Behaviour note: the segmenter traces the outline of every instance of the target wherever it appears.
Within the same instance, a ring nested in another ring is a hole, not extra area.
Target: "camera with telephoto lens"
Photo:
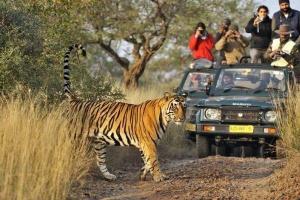
[[[198,30],[200,34],[203,34],[204,32],[204,30]]]
[[[289,54],[283,51],[281,49],[278,54],[281,56],[284,56]]]

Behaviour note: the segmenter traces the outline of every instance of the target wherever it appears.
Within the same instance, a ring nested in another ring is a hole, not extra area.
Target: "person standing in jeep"
[[[271,22],[273,21],[268,17],[269,9],[264,5],[262,5],[258,7],[257,11],[257,15],[256,15],[252,18],[250,20],[245,28],[245,29],[247,33],[251,33],[252,36],[250,44],[250,49],[251,63],[258,63],[260,60],[260,63],[265,63],[264,55],[271,41],[272,35]]]
[[[214,59],[212,52],[213,46],[214,48],[214,43],[212,35],[207,32],[205,24],[201,22],[199,22],[195,28],[194,32],[191,36],[189,42],[189,47],[192,53],[192,55],[195,60],[198,59],[203,59],[201,58],[207,59],[211,61],[215,60]]]
[[[244,55],[245,57],[245,50],[249,43],[247,39],[239,32],[239,28],[237,24],[230,24],[229,29],[224,36],[222,36],[220,40],[215,44],[215,49],[219,51],[224,51],[225,56],[227,65],[228,64],[237,64]]]
[[[274,32],[279,29],[279,26],[283,24],[288,24],[293,32],[291,35],[291,40],[295,41],[298,45],[300,42],[300,12],[291,8],[289,0],[279,0],[279,3],[280,9],[278,12],[274,13],[272,20],[272,31]]]
[[[290,37],[290,36],[293,32],[288,24],[284,24],[280,25],[279,30],[274,31],[279,35],[279,38],[275,38],[270,45],[268,49],[265,54],[265,58],[274,61],[270,64],[274,66],[284,67],[289,66],[291,67],[296,65],[297,63],[296,58],[300,57],[299,53],[299,49],[298,49],[296,44]]]
[[[215,36],[215,43],[217,43],[224,35],[225,37],[225,35],[229,29],[229,27],[231,24],[231,20],[229,18],[225,18],[222,23],[221,23],[218,31]],[[218,65],[222,64],[226,64],[226,57],[225,59],[224,51],[218,51],[218,56],[217,63]]]

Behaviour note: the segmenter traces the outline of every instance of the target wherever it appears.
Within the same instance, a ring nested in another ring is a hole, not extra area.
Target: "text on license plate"
[[[253,133],[254,129],[255,128],[251,125],[230,125],[229,128],[229,132],[232,133]]]
[[[185,128],[185,130],[192,131],[196,131],[196,124],[186,123]]]

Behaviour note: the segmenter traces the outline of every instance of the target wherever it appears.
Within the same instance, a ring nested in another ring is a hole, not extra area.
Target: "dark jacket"
[[[251,34],[252,35],[250,43],[250,48],[265,49],[267,49],[271,41],[272,37],[272,31],[271,26],[272,20],[267,16],[263,21],[258,24],[258,28],[253,25],[255,19],[254,17],[250,19],[250,20],[245,28],[246,32]]]
[[[280,11],[274,13],[272,21],[272,29],[273,31],[278,30],[280,25],[283,24],[289,24],[291,28],[294,32],[292,35],[291,39],[294,41],[296,41],[300,34],[300,12],[296,10],[291,9],[289,13],[288,18],[285,18],[284,14]],[[275,37],[278,37],[278,34],[275,33]]]

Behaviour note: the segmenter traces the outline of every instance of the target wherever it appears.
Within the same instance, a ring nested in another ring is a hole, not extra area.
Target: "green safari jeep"
[[[197,154],[199,158],[205,157],[210,155],[245,156],[272,157],[276,157],[276,142],[280,137],[280,133],[276,125],[276,114],[273,100],[280,101],[288,97],[288,88],[295,83],[295,77],[293,71],[287,68],[276,68],[269,65],[255,64],[236,64],[238,65],[225,66],[221,67],[216,74],[213,83],[207,92],[208,97],[189,107],[189,112],[194,114],[193,120],[187,121],[185,128],[186,133],[196,136],[196,142]]]

